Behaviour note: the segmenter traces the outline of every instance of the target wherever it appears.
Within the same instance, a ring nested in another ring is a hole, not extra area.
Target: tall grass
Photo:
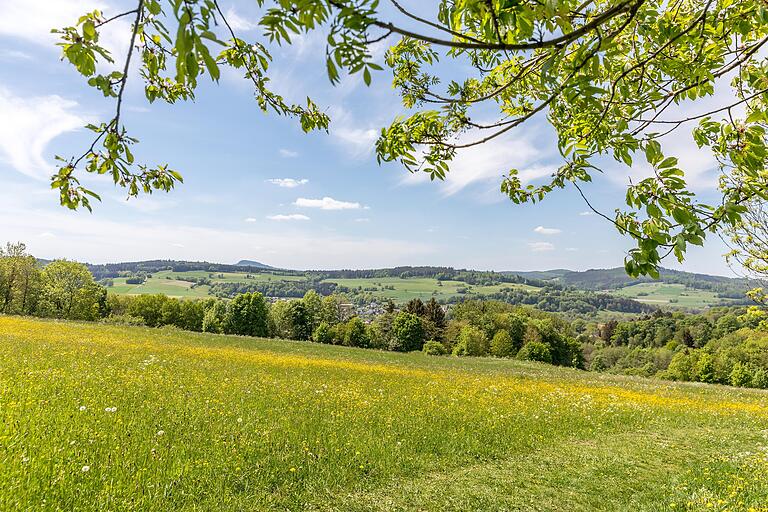
[[[0,317],[0,510],[369,510],[502,510],[757,510],[768,504],[767,461],[768,393],[700,385],[681,385],[598,375],[519,362],[434,358],[418,354],[393,354],[293,342],[193,334],[185,332]]]

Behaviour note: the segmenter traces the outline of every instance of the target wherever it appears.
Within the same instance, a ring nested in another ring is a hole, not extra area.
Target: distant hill
[[[747,279],[708,275],[668,269],[660,269],[660,276],[658,280],[647,277],[633,278],[627,275],[623,267],[618,267],[607,269],[592,269],[584,271],[574,271],[562,269],[543,271],[532,271],[528,272],[518,271],[505,272],[506,274],[515,275],[559,285],[572,287],[584,290],[615,290],[641,283],[651,283],[680,284],[694,289],[710,291],[715,293],[724,298],[743,298],[745,292],[753,287]]]
[[[274,270],[277,268],[262,263],[257,261],[244,259],[239,261],[235,266],[242,267],[248,267],[262,269]]]

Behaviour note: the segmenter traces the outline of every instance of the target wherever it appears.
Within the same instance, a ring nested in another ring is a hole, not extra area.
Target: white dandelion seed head
[[[88,472],[90,470],[90,466],[86,465],[84,466],[83,466],[81,471],[84,473]]]

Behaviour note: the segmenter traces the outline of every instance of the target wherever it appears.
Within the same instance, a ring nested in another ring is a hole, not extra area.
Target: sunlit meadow
[[[0,317],[0,510],[584,510],[665,510],[768,511],[768,392],[607,376],[529,363],[483,359],[461,359],[387,353],[314,344],[184,332]]]

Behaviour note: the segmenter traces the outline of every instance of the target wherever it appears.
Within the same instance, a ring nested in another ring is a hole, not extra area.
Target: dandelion
[[[157,437],[161,437],[165,434],[164,430],[158,430],[156,434]]]
[[[84,412],[82,411],[86,411],[87,407],[85,405],[81,405],[79,408],[79,411]]]
[[[86,473],[90,471],[90,466],[88,465],[84,465],[81,471],[84,473]]]
[[[243,421],[242,417],[238,417],[237,419],[237,423],[242,423]]]
[[[113,413],[117,411],[117,407],[108,407],[104,409],[106,411],[104,412]]]

